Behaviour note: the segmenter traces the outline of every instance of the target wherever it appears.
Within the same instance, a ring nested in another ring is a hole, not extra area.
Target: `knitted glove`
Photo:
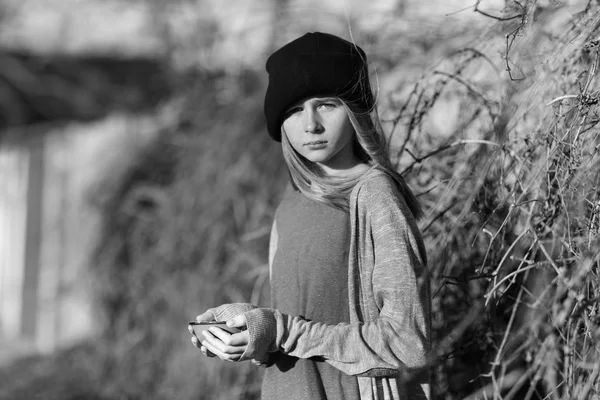
[[[256,306],[248,303],[232,303],[228,304],[224,304],[215,308],[211,308],[207,311],[211,311],[216,321],[227,321],[241,314],[243,314],[253,309],[256,309]]]
[[[241,357],[240,361],[251,359],[258,359],[263,360],[268,358],[268,353],[277,351],[278,349],[276,345],[278,320],[277,315],[281,315],[277,310],[264,308],[255,308],[244,313],[249,334],[249,342],[246,350]]]

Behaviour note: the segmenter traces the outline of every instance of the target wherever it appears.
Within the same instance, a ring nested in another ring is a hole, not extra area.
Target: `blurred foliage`
[[[116,111],[139,112],[153,108],[169,95],[169,77],[165,72],[164,62],[160,60],[139,58],[135,59],[123,59],[119,57],[101,56],[80,56],[35,55],[24,51],[4,51],[0,48],[0,63],[3,67],[0,71],[0,129],[34,124],[97,119]]]
[[[272,213],[282,181],[281,160],[276,148],[263,133],[260,94],[254,89],[235,104],[220,106],[215,96],[217,77],[197,77],[182,98],[181,113],[176,126],[160,135],[156,143],[144,152],[115,188],[101,188],[116,195],[101,206],[108,217],[103,241],[99,247],[96,270],[100,309],[106,311],[108,329],[104,339],[127,350],[115,348],[114,365],[107,380],[112,383],[110,391],[116,396],[132,387],[132,379],[167,398],[191,398],[194,393],[204,393],[209,398],[238,398],[231,392],[256,393],[259,380],[256,373],[247,375],[230,364],[218,373],[208,366],[218,361],[201,359],[189,342],[186,322],[207,308],[225,302],[253,300],[265,306],[265,284],[268,273],[265,262]],[[250,73],[239,77],[245,81],[252,80],[254,76]]]
[[[432,278],[434,351],[432,362],[434,388],[440,399],[585,399],[599,396],[598,344],[600,325],[598,317],[599,279],[600,164],[598,98],[598,7],[590,2],[585,12],[562,18],[560,4],[512,3],[482,30],[447,25],[416,32],[361,33],[369,37],[371,59],[383,84],[380,100],[385,129],[390,137],[392,158],[419,196],[428,215],[420,223],[428,251]],[[153,144],[132,155],[129,168],[110,177],[98,188],[97,205],[104,216],[104,230],[92,267],[100,330],[94,340],[50,357],[30,358],[0,372],[0,399],[255,399],[260,391],[261,371],[247,363],[238,365],[202,357],[190,343],[185,322],[212,305],[242,300],[265,306],[268,302],[267,244],[272,217],[287,177],[278,146],[266,136],[261,107],[265,84],[261,65],[255,69],[189,71],[170,80],[172,97],[166,105],[176,114],[175,123],[164,129]]]

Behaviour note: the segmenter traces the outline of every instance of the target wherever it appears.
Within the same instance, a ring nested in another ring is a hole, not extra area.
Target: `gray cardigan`
[[[242,360],[264,357],[265,353],[278,351],[300,358],[319,356],[344,373],[357,376],[362,400],[430,399],[429,378],[427,368],[430,345],[430,292],[425,251],[418,228],[394,180],[386,173],[372,168],[361,179],[352,192],[350,198],[351,237],[349,259],[349,301],[351,322],[332,325],[306,320],[298,316],[286,315],[274,309],[258,308],[248,304],[231,304],[212,309],[216,320],[226,320],[243,312],[246,317],[250,341]],[[276,226],[271,237],[270,262],[276,248],[277,241]]]

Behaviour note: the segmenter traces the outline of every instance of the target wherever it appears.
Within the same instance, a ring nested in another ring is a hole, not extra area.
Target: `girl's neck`
[[[329,176],[336,177],[349,177],[353,175],[361,174],[368,170],[370,167],[369,165],[357,159],[354,162],[341,166],[334,167],[330,166],[320,165],[325,174]]]

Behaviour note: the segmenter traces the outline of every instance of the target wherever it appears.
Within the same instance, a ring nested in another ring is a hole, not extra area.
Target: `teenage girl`
[[[250,304],[226,304],[208,310],[197,317],[198,321],[225,320],[231,326],[242,329],[241,333],[231,334],[214,326],[202,338],[193,337],[191,342],[206,355],[237,362],[247,360],[267,366],[262,387],[262,399],[429,399],[428,355],[430,348],[430,300],[425,251],[415,220],[422,214],[417,200],[403,179],[393,168],[387,155],[385,140],[379,126],[369,82],[366,56],[361,47],[330,34],[309,33],[286,45],[271,55],[266,64],[269,80],[264,105],[268,134],[281,144],[291,181],[276,212],[271,234],[269,256],[272,308],[258,308]]]

